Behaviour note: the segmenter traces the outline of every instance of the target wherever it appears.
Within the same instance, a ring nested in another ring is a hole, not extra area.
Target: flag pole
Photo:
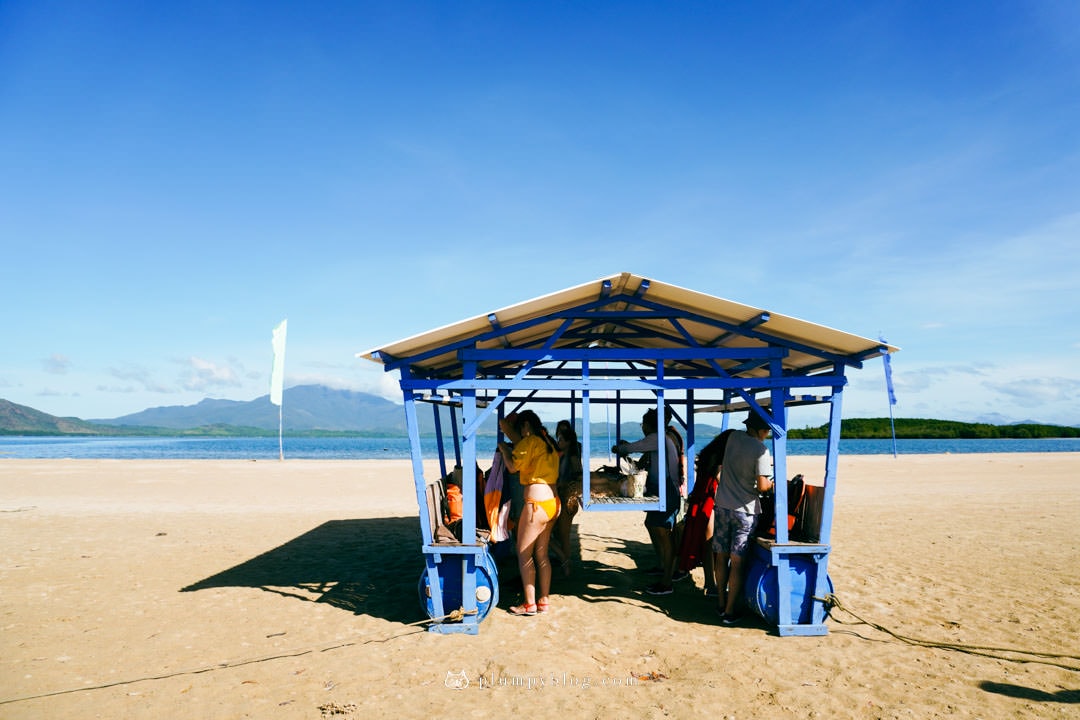
[[[897,450],[893,406],[897,403],[892,380],[890,354],[886,351],[883,356],[883,362],[889,405],[889,412],[893,454],[895,459],[897,456]],[[884,343],[886,342],[883,336],[878,337]]]
[[[270,401],[279,407],[279,460],[284,460],[283,445],[283,390],[285,346],[287,326],[287,318],[274,328],[272,336],[273,358],[270,387]]]

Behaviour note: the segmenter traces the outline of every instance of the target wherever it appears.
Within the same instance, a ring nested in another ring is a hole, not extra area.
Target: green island
[[[900,439],[1031,439],[1080,437],[1080,428],[1046,424],[1026,423],[1003,425],[980,423],[970,423],[931,419],[895,418],[895,438]],[[854,418],[842,420],[841,439],[888,439],[893,436],[889,418]],[[788,437],[792,439],[824,439],[828,437],[827,424],[815,428],[789,429]]]

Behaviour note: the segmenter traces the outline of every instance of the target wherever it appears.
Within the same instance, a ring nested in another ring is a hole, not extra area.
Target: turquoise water
[[[0,458],[145,459],[278,459],[278,438],[69,437],[40,437],[0,436]],[[284,438],[285,458],[300,459],[399,459],[411,457],[407,438]],[[896,442],[897,453],[904,455],[952,453],[1080,452],[1080,438],[1027,440],[1011,439],[985,440],[900,440]],[[842,440],[840,453],[859,455],[893,454],[892,440]],[[788,455],[825,455],[825,440],[790,440],[788,444]],[[592,458],[606,458],[609,440],[597,437],[592,439]],[[478,452],[483,466],[494,451],[493,439],[485,438],[480,441]],[[437,457],[434,439],[425,439],[424,457]]]

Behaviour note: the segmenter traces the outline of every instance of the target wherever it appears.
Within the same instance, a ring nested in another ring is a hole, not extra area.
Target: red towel
[[[689,572],[702,563],[702,550],[706,537],[707,527],[713,512],[718,481],[716,477],[711,476],[704,480],[697,482],[688,499],[688,508],[679,553],[678,571]]]

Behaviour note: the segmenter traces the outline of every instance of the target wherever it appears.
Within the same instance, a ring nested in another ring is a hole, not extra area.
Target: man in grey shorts
[[[723,625],[735,625],[740,619],[737,609],[745,574],[744,561],[760,510],[758,495],[772,488],[772,458],[763,441],[769,436],[771,429],[768,423],[752,410],[744,422],[747,430],[734,432],[730,435],[726,448],[715,497],[713,545],[715,578],[718,591],[718,611]]]

